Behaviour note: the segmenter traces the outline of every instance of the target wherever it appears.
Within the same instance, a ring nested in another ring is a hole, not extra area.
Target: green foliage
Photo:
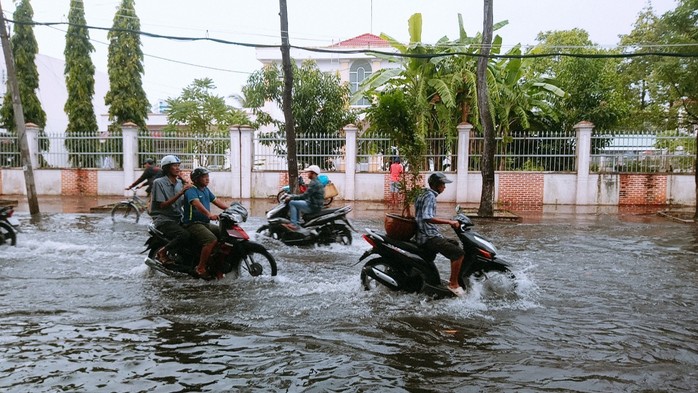
[[[68,96],[64,109],[68,119],[68,123],[66,131],[65,147],[69,152],[69,160],[74,167],[86,167],[91,168],[98,167],[97,156],[92,154],[82,154],[88,152],[98,151],[99,143],[97,138],[72,138],[82,135],[94,135],[98,129],[96,118],[92,101],[94,94],[94,76],[95,68],[90,56],[94,49],[89,37],[89,29],[80,26],[86,25],[82,0],[71,0],[69,16],[68,17],[70,25],[66,34],[66,44],[64,52],[66,62],[64,72]]]
[[[142,130],[146,129],[145,122],[148,112],[149,104],[142,86],[143,64],[143,55],[139,33],[140,29],[140,21],[135,12],[134,0],[123,0],[114,17],[112,29],[108,34],[109,43],[108,54],[108,71],[110,88],[105,97],[105,104],[109,106],[108,112],[112,130],[119,129],[124,122],[133,122]]]
[[[348,107],[350,92],[348,85],[340,83],[339,75],[321,72],[313,61],[304,61],[300,67],[293,63],[292,111],[296,136],[300,138],[312,135],[339,135],[345,125],[357,122],[357,114]],[[256,119],[255,126],[268,125],[274,129],[263,137],[279,140],[285,140],[285,121],[273,118],[262,108],[267,101],[282,107],[283,81],[283,72],[278,64],[267,66],[251,75],[243,89],[246,104],[252,109]],[[300,166],[314,164],[326,169],[331,156],[323,157],[313,153],[328,150],[328,140],[306,140],[296,144],[298,157],[303,157],[305,161],[298,160]],[[341,154],[342,142],[330,142],[329,150],[335,155]],[[278,155],[286,155],[285,144],[276,144],[274,148]]]
[[[556,118],[541,118],[540,128],[570,130],[578,122],[584,120],[592,122],[598,132],[616,128],[629,113],[629,106],[622,93],[623,86],[618,74],[620,67],[620,60],[612,58],[585,58],[562,56],[539,58],[532,61],[527,72],[527,79],[544,78],[553,78],[560,89],[566,93],[564,96],[550,96],[550,103],[559,111]],[[592,44],[586,31],[578,28],[566,31],[559,31],[540,33],[537,38],[540,43],[529,52],[530,54],[549,53],[557,51],[562,47],[566,53],[595,55],[618,53],[614,50],[588,49]]]
[[[183,89],[180,96],[167,99],[168,109],[168,124],[163,131],[167,133],[172,133],[181,128],[185,128],[189,132],[198,136],[195,141],[191,141],[185,151],[198,156],[198,162],[204,166],[208,166],[211,153],[224,151],[230,147],[229,138],[225,138],[229,133],[230,126],[237,124],[250,124],[249,118],[244,112],[226,104],[225,99],[212,93],[216,87],[213,81],[208,78],[195,79],[192,84]]]
[[[39,76],[35,61],[38,50],[38,46],[31,24],[15,24],[11,42],[13,56],[25,123],[33,123],[39,126],[41,136],[45,136],[43,130],[46,124],[46,115],[42,107],[36,92],[39,86]],[[15,118],[11,92],[9,88],[4,97],[2,108],[0,108],[0,116],[3,126],[10,132],[16,131]],[[19,22],[32,23],[33,13],[29,0],[23,0],[18,4],[12,18]],[[49,140],[41,137],[40,150],[47,151],[49,147]]]

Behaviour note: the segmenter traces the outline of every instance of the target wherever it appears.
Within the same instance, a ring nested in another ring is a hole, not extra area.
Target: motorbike
[[[19,226],[19,220],[15,217],[13,217],[14,209],[9,206],[2,206],[0,209],[0,245],[8,244],[9,245],[16,246],[17,229]]]
[[[273,256],[260,244],[250,240],[248,234],[239,224],[247,220],[248,212],[242,205],[236,202],[219,214],[220,236],[207,264],[207,270],[210,277],[219,279],[230,273],[238,278],[245,272],[254,277],[261,276],[277,276],[277,265]],[[155,259],[157,251],[170,241],[165,235],[150,224],[148,230],[150,236],[145,243],[147,249],[142,252],[148,254],[145,260],[145,264],[154,269],[171,276],[179,276],[188,275],[198,278],[195,269],[199,261],[201,247],[194,244],[183,248],[182,252],[168,255],[175,262],[164,264]]]
[[[291,222],[289,218],[289,205],[285,200],[266,213],[268,223],[260,227],[257,232],[281,241],[288,245],[328,244],[334,242],[349,246],[352,242],[352,231],[357,232],[346,216],[352,210],[351,206],[323,209],[316,213],[305,213],[300,224],[300,230],[294,230],[287,227]]]
[[[287,195],[291,193],[289,185],[286,185],[279,191],[276,197],[277,202],[281,203]],[[308,186],[305,182],[303,176],[298,176],[299,193],[303,193],[307,190]],[[319,175],[318,179],[325,187],[332,183],[329,178],[325,175]],[[334,196],[324,198],[324,206],[329,206],[333,202]]]
[[[369,290],[376,287],[380,284],[393,291],[402,291],[410,293],[423,293],[436,298],[443,298],[456,296],[447,288],[448,281],[441,279],[434,261],[437,254],[424,249],[415,243],[395,240],[381,233],[366,228],[367,233],[362,236],[373,247],[361,256],[359,263],[371,256],[376,256],[367,261],[361,269],[360,277],[363,288]],[[493,243],[472,229],[474,224],[458,207],[455,219],[461,224],[454,230],[465,252],[463,264],[458,279],[460,286],[467,289],[471,278],[487,278],[487,273],[501,273],[513,280],[515,277],[511,270],[510,264],[499,258]]]

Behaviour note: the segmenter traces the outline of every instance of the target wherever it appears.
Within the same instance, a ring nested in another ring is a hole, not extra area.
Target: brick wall
[[[666,204],[667,176],[655,174],[620,174],[619,205],[655,205]]]
[[[98,195],[98,171],[93,169],[71,169],[69,170],[61,170],[61,185],[62,195],[73,196],[94,196]]]
[[[520,173],[516,172],[508,173],[504,173],[500,172],[498,176],[498,199],[497,203],[501,206],[542,206],[544,198],[544,175],[540,173],[524,172]]]

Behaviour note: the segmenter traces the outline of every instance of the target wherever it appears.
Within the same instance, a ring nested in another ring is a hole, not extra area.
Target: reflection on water
[[[0,247],[0,390],[11,392],[40,391],[376,391],[384,392],[425,391],[695,391],[698,386],[698,319],[696,315],[698,234],[694,227],[655,219],[621,220],[613,215],[545,215],[522,223],[477,221],[477,230],[492,239],[517,272],[516,286],[495,276],[475,284],[466,298],[435,301],[423,297],[380,290],[365,292],[360,288],[358,259],[368,247],[357,233],[352,246],[292,248],[270,239],[259,238],[278,260],[279,277],[260,280],[249,278],[211,282],[167,277],[154,273],[142,264],[146,223],[113,225],[105,214],[53,214],[33,222],[24,214],[17,248]],[[381,228],[380,218],[355,219],[356,228]],[[264,222],[261,217],[252,217],[244,226],[251,235]],[[443,274],[448,272],[448,261],[436,260]]]

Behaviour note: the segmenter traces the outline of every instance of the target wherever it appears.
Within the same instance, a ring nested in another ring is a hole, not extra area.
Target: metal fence
[[[696,135],[686,132],[676,131],[659,133],[652,132],[636,133],[627,132],[592,136],[592,150],[590,171],[598,173],[641,173],[664,172],[691,173],[695,170],[696,144]]]
[[[696,153],[696,133],[676,131],[659,133],[649,132],[628,132],[592,136],[591,143],[590,172],[595,173],[623,173],[662,172],[693,173]],[[576,136],[574,132],[512,132],[508,137],[496,137],[495,171],[527,171],[574,172],[576,167]],[[157,160],[168,154],[178,155],[182,161],[182,169],[189,170],[199,166],[205,166],[212,170],[230,170],[230,133],[216,132],[204,135],[178,130],[141,132],[138,136],[138,165],[142,164],[148,157]],[[122,168],[123,152],[123,137],[118,133],[95,132],[85,133],[39,135],[39,145],[42,149],[38,167],[118,169]],[[346,144],[345,135],[339,131],[323,134],[307,134],[296,137],[298,166],[318,165],[325,171],[344,171]],[[357,137],[356,171],[361,172],[380,172],[387,171],[392,158],[400,155],[399,142],[390,138],[387,134],[363,133]],[[285,135],[255,132],[253,147],[254,171],[285,171],[288,167]],[[429,171],[457,171],[457,138],[431,134],[427,138],[427,152],[423,157],[422,168]],[[0,136],[0,167],[21,167],[19,143],[14,133],[2,132]],[[468,170],[480,171],[484,140],[483,136],[475,135],[470,138]],[[406,167],[410,164],[401,157]]]
[[[204,134],[195,133],[179,130],[173,131],[147,132],[139,131],[138,142],[138,161],[141,165],[147,158],[152,158],[159,162],[165,155],[176,155],[181,161],[180,168],[184,170],[190,170],[194,168],[203,166],[213,171],[224,170],[230,170],[230,133],[217,131]]]
[[[81,168],[121,169],[123,161],[123,139],[120,134],[101,132],[80,132],[68,134],[48,134],[40,135],[38,145],[43,148],[40,155],[39,168],[64,168],[68,167]]]
[[[317,165],[324,171],[344,171],[344,156],[346,141],[345,136],[336,131],[335,133],[317,134],[318,133],[296,135],[296,149],[297,161],[300,168],[304,168],[310,165]],[[288,169],[286,135],[281,133],[256,133],[254,140],[254,171],[284,171]]]
[[[554,132],[550,131],[536,132],[519,131],[512,132],[507,136],[496,136],[496,147],[494,167],[498,171],[538,171],[561,172],[575,172],[576,158],[576,132]],[[481,171],[482,153],[484,149],[484,137],[480,135],[470,138],[470,148],[469,171]]]
[[[0,167],[18,167],[22,166],[21,160],[19,152],[20,148],[17,136],[14,133],[4,132],[0,134]]]

